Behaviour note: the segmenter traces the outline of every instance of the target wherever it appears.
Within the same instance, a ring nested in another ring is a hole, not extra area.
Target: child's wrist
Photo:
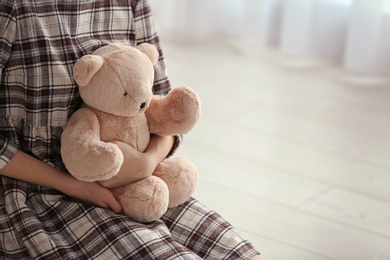
[[[80,187],[81,182],[69,174],[67,174],[62,172],[58,172],[59,176],[56,182],[55,183],[55,189],[67,195],[73,195],[73,192],[78,189],[82,187]]]

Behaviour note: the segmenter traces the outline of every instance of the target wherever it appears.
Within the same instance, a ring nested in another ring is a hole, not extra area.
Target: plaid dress
[[[152,25],[149,5],[144,1],[118,0],[0,0],[0,7],[0,158],[0,170],[11,160],[17,148],[65,172],[60,155],[60,136],[69,116],[78,108],[81,101],[75,84],[72,78],[72,65],[81,57],[110,42],[115,42],[136,45],[143,42],[155,44],[161,52],[157,36]],[[123,215],[116,214],[110,210],[79,203],[57,191],[6,177],[0,175],[0,259],[187,259],[210,258],[245,259],[256,254],[251,244],[240,237],[230,224],[194,199],[190,199],[183,205],[169,210],[160,220],[146,224],[137,223]],[[154,90],[155,94],[163,94],[170,90],[170,86],[165,74],[165,68],[162,57],[156,67]]]

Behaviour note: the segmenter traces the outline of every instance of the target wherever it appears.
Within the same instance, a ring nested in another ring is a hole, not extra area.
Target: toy
[[[74,67],[74,78],[79,87],[80,96],[83,100],[83,105],[70,118],[63,132],[61,139],[61,152],[64,163],[70,173],[77,179],[90,182],[107,180],[117,174],[124,160],[122,152],[113,141],[125,142],[143,153],[147,147],[151,134],[170,136],[179,135],[187,133],[195,126],[200,114],[200,103],[198,95],[188,87],[173,88],[166,96],[155,96],[152,92],[152,85],[154,81],[154,66],[158,59],[158,50],[152,45],[145,43],[135,47],[118,44],[109,44],[98,49],[90,55],[86,55],[77,61]],[[123,206],[124,213],[137,221],[144,222],[154,221],[163,215],[168,208],[177,206],[187,200],[194,191],[198,177],[197,168],[188,160],[181,157],[171,157],[165,159],[155,170],[152,176],[139,181],[112,189],[114,194]]]

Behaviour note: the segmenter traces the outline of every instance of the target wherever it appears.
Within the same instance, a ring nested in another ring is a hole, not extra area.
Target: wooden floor
[[[225,44],[211,42],[198,44],[175,41],[162,35],[163,48],[167,60],[168,72],[173,86],[188,85],[200,94],[203,105],[202,116],[196,128],[187,136],[178,153],[192,160],[199,167],[201,178],[195,197],[220,213],[260,250],[265,260],[323,260],[327,259],[348,260],[390,259],[390,86],[376,86],[354,85],[341,80],[339,69],[325,64],[303,70],[298,64],[286,66],[286,61],[272,51],[250,57]]]

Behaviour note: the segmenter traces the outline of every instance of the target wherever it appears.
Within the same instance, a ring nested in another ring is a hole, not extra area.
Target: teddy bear
[[[73,77],[78,86],[80,95],[83,101],[82,106],[71,115],[63,131],[61,138],[61,153],[63,161],[69,173],[79,180],[91,182],[108,180],[118,173],[124,161],[123,153],[114,142],[123,142],[142,152],[146,150],[152,134],[163,136],[176,136],[188,133],[196,124],[200,115],[200,99],[196,92],[188,87],[175,87],[165,96],[153,95],[152,88],[154,80],[154,65],[158,62],[159,54],[155,46],[146,43],[133,47],[128,45],[112,43],[99,48],[92,53],[81,57],[75,64],[73,70]],[[164,159],[155,169],[152,176],[129,184],[111,189],[113,193],[123,207],[123,212],[134,220],[141,222],[149,222],[159,219],[168,209],[184,203],[194,192],[198,178],[197,167],[186,158],[173,156]]]

